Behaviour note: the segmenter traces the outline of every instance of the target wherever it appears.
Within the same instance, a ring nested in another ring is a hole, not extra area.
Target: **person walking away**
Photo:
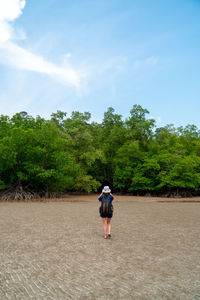
[[[101,203],[101,205],[99,209],[100,215],[101,219],[102,217],[104,235],[105,239],[110,238],[111,238],[111,219],[113,215],[113,207],[112,202],[114,199],[113,195],[111,193],[109,186],[104,186],[102,192],[98,198],[98,199]],[[108,236],[107,234],[108,232]]]

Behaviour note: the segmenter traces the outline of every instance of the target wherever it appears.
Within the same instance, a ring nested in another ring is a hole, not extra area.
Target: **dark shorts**
[[[99,209],[100,217],[103,218],[112,218],[113,214],[113,210],[114,210],[112,205],[112,213],[108,214],[101,213],[101,206]]]
[[[109,214],[105,215],[100,213],[100,217],[103,218],[112,218],[113,214]]]

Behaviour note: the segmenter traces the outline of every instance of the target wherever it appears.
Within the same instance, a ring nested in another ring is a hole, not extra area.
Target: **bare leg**
[[[107,218],[102,218],[103,224],[104,237],[107,238]]]
[[[110,236],[111,232],[111,218],[107,218],[107,223],[108,233]]]

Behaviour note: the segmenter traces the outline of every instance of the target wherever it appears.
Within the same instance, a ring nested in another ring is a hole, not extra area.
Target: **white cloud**
[[[18,18],[22,13],[22,11],[25,6],[25,0],[0,0],[0,43],[3,43],[9,41],[13,36],[13,29],[10,23],[8,22],[11,22]]]
[[[158,62],[158,58],[154,56],[150,56],[152,57],[148,57],[144,59],[139,60],[135,60],[133,63],[133,65],[134,69],[138,69],[144,67],[156,65]]]
[[[151,57],[150,57],[146,59],[146,63],[149,65],[156,65],[158,61],[157,57],[153,56]]]
[[[65,68],[59,67],[52,63],[47,61],[41,56],[36,55],[11,42],[7,42],[0,45],[1,52],[0,55],[0,59],[5,60],[2,63],[11,65],[23,70],[33,71],[46,74],[52,77],[65,84],[72,84],[78,88],[79,84],[79,77],[72,67]]]
[[[30,51],[23,48],[14,43],[13,40],[17,36],[23,38],[26,36],[22,29],[18,30],[16,35],[14,32],[14,27],[10,24],[21,15],[22,11],[25,6],[25,0],[0,0],[0,61],[1,63],[10,65],[22,70],[32,71],[45,74],[64,84],[68,84],[73,86],[78,89],[80,85],[80,81],[81,75],[73,68],[69,64],[66,66],[58,66],[46,60],[42,56],[35,54]]]
[[[160,116],[158,116],[157,121],[157,122],[159,125],[162,121]]]
[[[71,57],[71,53],[67,53],[64,55],[64,59],[67,59]]]

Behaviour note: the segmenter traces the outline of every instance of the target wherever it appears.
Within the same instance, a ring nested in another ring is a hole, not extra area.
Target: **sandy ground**
[[[112,240],[104,240],[101,221],[98,214],[99,205],[94,196],[90,196],[87,201],[86,196],[70,196],[69,202],[25,203],[0,203],[0,299],[132,299],[144,299],[149,300],[159,299],[200,300],[200,203],[170,203],[160,202],[154,198],[145,198],[117,197],[114,206],[114,214],[112,222]]]
[[[179,197],[175,198],[155,197],[138,196],[118,195],[114,195],[116,200],[119,202],[124,201],[129,202],[174,202],[172,203],[179,202],[200,202],[200,197],[188,197],[183,198]],[[50,199],[46,198],[34,199],[33,202],[96,202],[97,199],[99,195],[95,194],[85,195],[72,195],[68,194],[70,195],[65,195],[65,197],[63,198],[52,198]]]

